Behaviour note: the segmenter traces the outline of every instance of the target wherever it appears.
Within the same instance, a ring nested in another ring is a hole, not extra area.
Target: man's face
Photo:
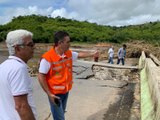
[[[20,54],[24,60],[25,62],[32,58],[34,53],[35,46],[33,45],[35,45],[33,41],[31,36],[27,37],[26,37],[22,40],[24,40],[24,43],[22,45],[18,45],[21,47],[19,47],[20,51],[19,50]]]
[[[70,43],[70,38],[71,37],[67,36],[65,37],[64,37],[63,41],[61,43],[61,48],[65,53],[68,49],[69,51]]]
[[[125,49],[127,48],[123,46],[124,51]]]

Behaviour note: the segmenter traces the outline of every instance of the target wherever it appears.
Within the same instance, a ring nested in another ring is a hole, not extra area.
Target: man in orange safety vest
[[[71,90],[72,86],[72,62],[78,58],[89,57],[94,56],[92,57],[97,57],[99,56],[99,52],[98,51],[92,52],[81,52],[79,53],[69,50],[70,44],[70,38],[68,33],[64,31],[59,31],[54,34],[54,46],[48,51],[42,55],[42,58],[40,62],[39,73],[38,78],[41,85],[44,90],[47,94],[49,99],[51,111],[53,116],[54,120],[65,120],[64,114],[66,107],[69,91]]]

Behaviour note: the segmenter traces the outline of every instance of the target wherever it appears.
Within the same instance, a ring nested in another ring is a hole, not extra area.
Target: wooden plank
[[[92,64],[98,66],[106,67],[111,68],[124,69],[138,69],[138,66],[131,66],[121,65],[107,64],[108,63],[94,62],[90,61],[76,60],[79,62],[90,64]]]
[[[150,57],[157,66],[160,66],[160,61],[152,54],[149,55]]]

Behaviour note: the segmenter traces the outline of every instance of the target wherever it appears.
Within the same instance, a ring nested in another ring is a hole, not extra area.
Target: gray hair
[[[29,31],[21,29],[18,30],[10,31],[7,35],[6,40],[7,48],[8,46],[9,55],[15,55],[15,45],[20,45],[24,43],[23,39],[26,37],[32,36],[31,37],[34,35]]]

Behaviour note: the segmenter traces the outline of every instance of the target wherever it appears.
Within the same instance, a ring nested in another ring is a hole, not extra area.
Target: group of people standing
[[[120,64],[121,61],[123,66],[125,63],[126,49],[127,45],[126,47],[126,44],[123,44],[123,47],[122,47],[118,50],[117,57],[118,55],[117,64]],[[111,46],[108,51],[108,56],[109,54],[108,59],[108,63],[113,64],[114,64],[113,57],[114,59],[114,48],[115,47]]]
[[[0,64],[0,120],[36,120],[37,116],[35,104],[33,98],[32,78],[30,76],[28,70],[27,62],[32,58],[34,53],[35,45],[32,39],[34,35],[29,31],[21,29],[17,30],[11,31],[7,34],[6,41],[9,53],[9,58]],[[99,57],[99,51],[91,52],[74,52],[69,49],[70,45],[70,37],[68,33],[64,31],[59,31],[54,34],[53,38],[54,44],[50,50],[43,54],[40,60],[38,79],[40,84],[46,93],[47,94],[50,105],[51,112],[54,120],[66,120],[64,115],[70,90],[71,90],[73,82],[72,73],[72,65],[73,61],[79,58],[92,57]]]
[[[18,30],[10,31],[7,35],[6,40],[7,48],[8,46],[9,55],[8,59],[3,62],[0,66],[0,120],[36,120],[37,116],[35,104],[33,98],[32,78],[30,76],[28,70],[27,62],[33,57],[35,46],[35,44],[32,39],[34,35],[29,31],[20,29]],[[92,52],[75,52],[70,50],[70,37],[68,33],[64,31],[59,31],[54,34],[53,38],[54,44],[50,50],[43,54],[40,60],[38,79],[41,86],[46,93],[47,94],[50,105],[51,112],[54,120],[65,120],[65,116],[64,116],[67,104],[68,96],[69,96],[69,92],[72,88],[73,81],[72,74],[72,65],[73,61],[79,58],[92,57],[96,58],[100,56],[98,51]],[[126,53],[126,45],[122,45],[124,46],[118,50],[118,58],[117,65],[122,61],[123,66]],[[113,59],[114,53],[113,46],[108,50],[109,56],[109,63],[113,64]]]

